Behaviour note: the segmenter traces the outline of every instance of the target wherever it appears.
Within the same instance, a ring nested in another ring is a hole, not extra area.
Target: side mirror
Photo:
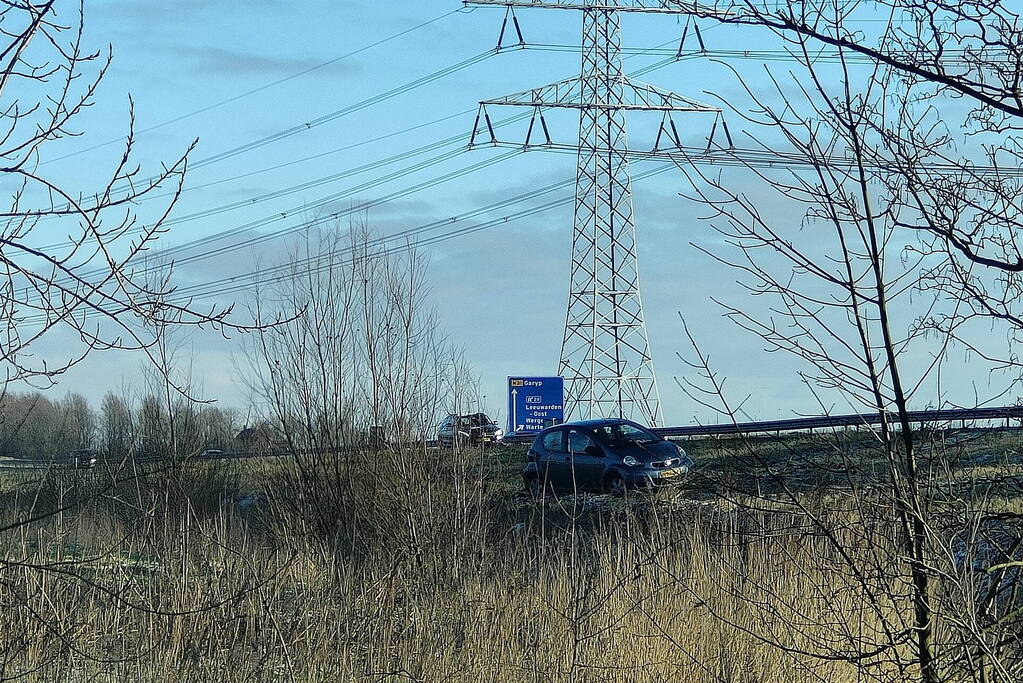
[[[604,455],[603,450],[598,446],[594,445],[590,445],[585,448],[585,454],[590,456],[597,457],[603,457]]]

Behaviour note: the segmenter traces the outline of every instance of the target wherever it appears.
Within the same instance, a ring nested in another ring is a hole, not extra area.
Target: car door
[[[567,443],[575,485],[577,489],[591,491],[602,490],[602,482],[606,459],[596,442],[585,430],[570,429],[567,434]],[[602,453],[599,456],[586,450],[593,446]]]
[[[552,430],[543,437],[543,452],[538,466],[542,474],[546,474],[546,479],[555,490],[562,491],[571,488],[570,461],[564,442],[565,430]]]
[[[535,463],[536,472],[542,486],[549,487],[550,476],[549,467],[551,459],[550,447],[552,443],[551,433],[538,435],[529,451],[527,456],[529,460]]]

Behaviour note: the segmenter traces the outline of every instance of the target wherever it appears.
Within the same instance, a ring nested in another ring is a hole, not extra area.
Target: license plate
[[[665,470],[661,472],[659,476],[663,479],[673,478],[679,476],[680,472],[674,469],[672,470]]]

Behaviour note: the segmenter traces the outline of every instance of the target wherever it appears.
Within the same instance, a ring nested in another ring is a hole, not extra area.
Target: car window
[[[587,447],[595,444],[589,435],[585,433],[573,430],[569,432],[568,437],[569,451],[573,453],[584,453]]]
[[[616,424],[607,425],[594,429],[594,433],[604,442],[614,446],[621,445],[627,445],[639,443],[653,443],[660,439],[651,432],[636,426],[625,423]]]
[[[563,450],[562,441],[562,436],[563,432],[559,430],[546,434],[543,439],[544,450],[556,452]]]

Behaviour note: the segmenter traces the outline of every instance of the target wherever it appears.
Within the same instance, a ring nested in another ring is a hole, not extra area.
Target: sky
[[[215,246],[247,245],[177,265],[176,277],[184,285],[251,273],[257,264],[279,263],[288,241],[265,235],[301,226],[307,218],[392,196],[369,210],[370,227],[384,235],[461,214],[575,176],[574,157],[531,151],[465,174],[456,172],[503,156],[508,150],[467,147],[478,102],[577,75],[580,55],[570,50],[494,50],[503,14],[501,9],[464,10],[453,0],[375,2],[252,0],[92,0],[86,5],[85,41],[96,50],[111,46],[114,60],[96,95],[96,102],[78,121],[82,136],[51,144],[42,167],[67,184],[88,188],[121,151],[117,142],[127,129],[129,96],[135,105],[136,157],[149,172],[182,154],[195,139],[186,186],[160,244],[167,249],[200,242],[175,257],[198,256]],[[707,211],[678,195],[686,188],[679,173],[675,169],[634,183],[640,267],[647,324],[666,424],[716,423],[720,417],[687,396],[678,383],[692,377],[682,319],[736,391],[750,420],[821,413],[820,401],[802,385],[796,361],[764,350],[763,341],[730,323],[715,300],[756,308],[730,269],[692,246],[717,249],[722,241],[703,217]],[[503,416],[507,375],[553,375],[557,368],[567,299],[572,209],[567,206],[422,248],[430,260],[429,282],[444,327],[479,373],[488,413]],[[207,399],[245,409],[244,389],[237,381],[238,340],[199,334],[185,340]],[[662,65],[639,79],[711,104],[738,96],[741,85],[723,63],[697,58]],[[140,357],[111,352],[96,355],[63,377],[56,391],[78,391],[94,399],[138,381]],[[518,14],[526,40],[532,44],[579,45],[580,20],[575,12],[524,10]],[[628,48],[676,47],[684,26],[676,17],[629,15],[623,19],[623,42]],[[703,36],[711,50],[753,49],[768,46],[758,34],[704,24]],[[634,148],[650,147],[659,119],[639,116],[629,123]],[[711,120],[694,116],[678,119],[687,143],[705,144]],[[476,62],[365,106],[353,106],[475,57]],[[454,141],[427,153],[382,165],[375,163],[450,137]],[[629,73],[665,61],[660,53],[627,58]],[[577,131],[573,120],[558,119],[554,138],[571,143]],[[38,348],[39,354],[59,353],[62,341],[53,338]],[[447,175],[450,180],[409,194],[408,188]],[[278,140],[224,156],[225,152],[276,136]],[[764,69],[763,64],[737,59],[737,70]],[[851,412],[839,399],[824,401],[836,412]],[[508,214],[505,208],[464,225]],[[416,171],[411,166],[450,153]],[[923,395],[915,408],[939,400]],[[741,122],[732,122],[733,136],[741,136]],[[237,232],[218,240],[212,237],[227,229]],[[783,74],[791,65],[771,65]],[[635,173],[652,167],[637,162]]]

